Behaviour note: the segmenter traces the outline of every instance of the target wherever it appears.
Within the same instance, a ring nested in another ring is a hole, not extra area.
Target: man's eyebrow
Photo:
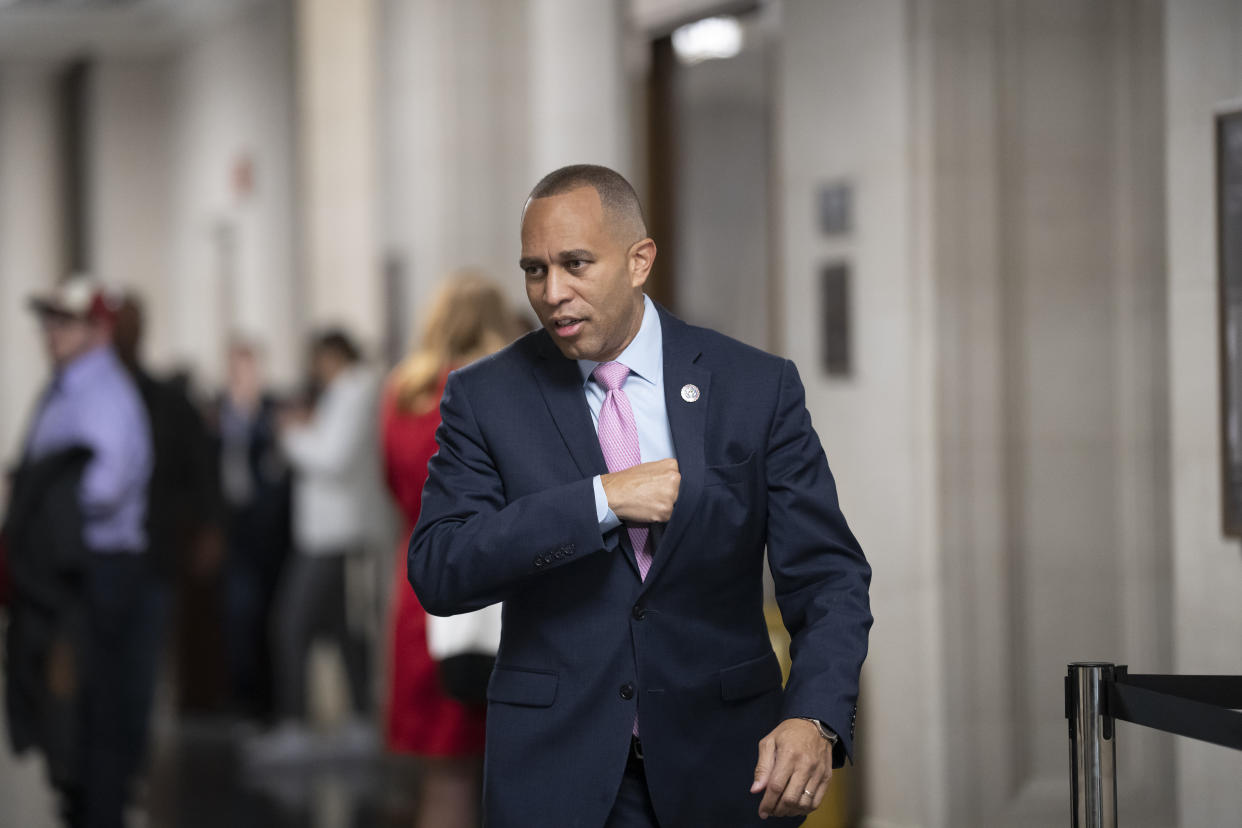
[[[524,257],[519,260],[519,268],[524,270],[530,267],[544,265],[545,263],[542,259],[535,257]]]
[[[569,261],[583,259],[594,259],[595,257],[591,251],[584,249],[574,249],[560,252],[557,258],[561,261]]]

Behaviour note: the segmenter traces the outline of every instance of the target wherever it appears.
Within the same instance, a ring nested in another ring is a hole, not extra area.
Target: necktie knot
[[[614,361],[599,364],[593,371],[593,376],[607,391],[616,391],[620,389],[630,372],[630,368],[619,362]]]

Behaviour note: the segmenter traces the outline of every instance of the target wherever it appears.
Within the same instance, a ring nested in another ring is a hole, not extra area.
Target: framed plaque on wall
[[[827,376],[846,379],[852,375],[851,340],[850,265],[843,261],[828,263],[821,269],[820,278],[822,330],[821,349],[821,366]]]
[[[1242,105],[1218,111],[1216,119],[1216,146],[1219,300],[1219,335],[1221,383],[1221,431],[1223,530],[1226,536],[1242,537]]]

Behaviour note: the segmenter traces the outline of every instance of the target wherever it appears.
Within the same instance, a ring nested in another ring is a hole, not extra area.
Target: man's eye
[[[525,275],[529,278],[537,278],[543,275],[543,266],[532,265],[524,268]]]
[[[572,270],[570,271],[583,269],[587,263],[583,260],[571,260],[566,263],[567,269]]]

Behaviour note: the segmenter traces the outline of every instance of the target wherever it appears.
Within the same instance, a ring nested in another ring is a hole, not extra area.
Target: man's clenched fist
[[[601,480],[610,508],[622,521],[639,524],[666,523],[670,518],[679,493],[681,478],[677,461],[673,458],[639,464],[623,471],[602,475]]]

